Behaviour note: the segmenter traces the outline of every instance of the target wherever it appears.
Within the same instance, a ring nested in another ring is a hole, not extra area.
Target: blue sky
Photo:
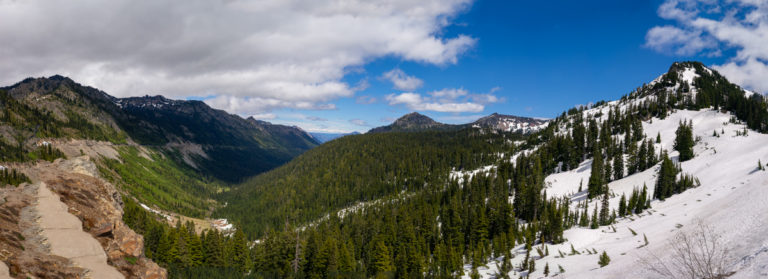
[[[176,1],[86,0],[72,2],[43,0],[35,1],[0,1],[0,37],[7,38],[0,47],[0,84],[9,85],[31,76],[64,75],[118,97],[160,94],[175,99],[201,99],[213,107],[245,117],[250,116],[275,123],[299,126],[309,131],[341,132],[364,131],[386,124],[413,110],[447,123],[466,123],[495,112],[515,115],[550,118],[574,106],[604,99],[613,100],[664,73],[674,61],[699,60],[719,71],[735,83],[764,94],[768,89],[768,1],[748,0],[552,1],[448,0],[304,0],[226,1],[188,0],[182,5]],[[17,22],[25,22],[25,28],[15,28]]]
[[[396,89],[391,82],[379,78],[384,73],[396,68],[423,81],[423,86],[415,90],[422,93],[449,88],[462,88],[474,93],[486,93],[495,88],[499,88],[495,93],[502,101],[486,105],[483,111],[458,113],[417,110],[444,123],[466,123],[493,112],[525,116],[551,118],[576,105],[598,101],[615,99],[664,73],[674,61],[697,60],[709,64],[720,64],[728,60],[728,56],[713,57],[701,53],[685,54],[656,50],[646,45],[646,34],[652,27],[667,24],[671,21],[658,17],[657,12],[662,1],[528,1],[481,0],[473,3],[470,9],[452,20],[453,24],[444,30],[445,38],[465,33],[478,39],[476,45],[459,58],[457,64],[443,66],[407,61],[394,57],[379,59],[364,65],[364,71],[348,74],[344,79],[351,84],[366,79],[371,86],[355,95],[371,96],[378,101],[371,104],[357,104],[354,98],[338,99],[336,111],[299,111],[288,109],[274,112],[272,122],[303,126],[336,129],[333,124],[339,125],[338,129],[364,131],[374,127],[388,124],[398,117],[414,110],[404,105],[390,105],[385,99],[387,95],[406,91]],[[315,121],[311,126],[303,116],[319,117],[330,121]],[[343,123],[350,119],[358,119],[366,125]]]

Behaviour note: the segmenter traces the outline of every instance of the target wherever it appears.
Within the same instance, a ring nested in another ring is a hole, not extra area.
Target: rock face
[[[60,199],[62,211],[68,212],[71,217],[61,216],[59,220],[51,220],[65,227],[70,226],[73,221],[81,224],[80,232],[88,234],[96,240],[106,262],[126,278],[167,278],[167,272],[145,256],[143,248],[143,237],[126,226],[122,220],[122,203],[121,196],[114,186],[100,178],[96,167],[87,156],[66,160],[58,160],[52,163],[42,162],[21,169],[37,184],[47,186],[53,196]],[[73,262],[57,255],[67,256],[52,243],[46,245],[45,234],[46,221],[39,217],[35,217],[36,211],[30,214],[28,223],[20,222],[25,220],[23,211],[34,207],[36,191],[34,185],[24,185],[7,192],[19,192],[5,199],[11,201],[0,204],[0,219],[6,215],[18,218],[17,225],[9,228],[9,235],[19,232],[29,241],[0,241],[0,254],[4,247],[14,247],[30,243],[39,243],[35,249],[16,248],[9,252],[11,261],[3,260],[9,264],[11,275],[22,278],[28,275],[47,278],[110,278],[96,275],[82,268],[74,267]],[[36,237],[40,237],[33,242],[28,239]],[[75,218],[78,220],[64,220],[67,218]],[[0,228],[6,225],[4,219]]]

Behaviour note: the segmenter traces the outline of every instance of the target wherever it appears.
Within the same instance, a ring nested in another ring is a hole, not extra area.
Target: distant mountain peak
[[[411,112],[399,118],[389,125],[375,128],[370,130],[369,133],[387,132],[404,131],[420,131],[438,128],[448,127],[449,125],[438,122],[429,117],[424,115],[417,112]]]
[[[432,125],[441,124],[429,117],[424,115],[417,112],[411,112],[401,117],[394,122],[395,125]]]
[[[488,128],[508,132],[520,132],[527,133],[535,131],[547,125],[548,120],[534,118],[500,114],[498,113],[493,113],[490,115],[479,119],[472,123],[471,123],[473,127],[484,128]]]

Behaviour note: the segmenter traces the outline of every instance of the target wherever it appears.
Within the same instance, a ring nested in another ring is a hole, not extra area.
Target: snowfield
[[[619,219],[616,224],[592,230],[587,228],[573,228],[564,232],[566,242],[556,245],[547,245],[550,255],[540,258],[535,249],[530,256],[536,260],[536,269],[529,278],[544,278],[543,272],[545,264],[549,265],[550,277],[559,278],[655,278],[638,260],[652,253],[667,262],[670,256],[668,243],[678,231],[690,232],[698,220],[710,225],[721,235],[730,251],[730,267],[735,273],[731,278],[768,278],[768,171],[757,170],[758,160],[768,163],[768,135],[749,130],[745,137],[736,134],[745,130],[745,125],[730,122],[732,115],[712,110],[691,111],[681,110],[673,113],[664,120],[656,118],[643,123],[644,132],[650,138],[655,139],[658,132],[661,136],[661,143],[656,145],[657,153],[660,148],[667,150],[671,158],[676,161],[678,153],[672,149],[678,122],[692,120],[695,138],[699,139],[694,147],[695,157],[681,164],[683,172],[691,174],[700,179],[701,185],[661,201],[655,199],[651,203],[652,208],[641,214]],[[545,179],[547,195],[571,197],[573,209],[584,199],[591,168],[591,160],[586,160],[576,169],[551,175]],[[609,187],[612,194],[610,202],[612,208],[617,209],[621,194],[625,193],[628,199],[634,187],[641,188],[645,183],[652,195],[659,164],[649,169],[610,183]],[[495,278],[501,259],[496,259],[478,270],[484,278]],[[513,250],[512,264],[517,267],[523,260],[526,251],[520,246]],[[607,252],[611,259],[611,263],[601,269],[598,264],[598,255],[587,251]],[[600,201],[596,199],[589,204],[590,213]],[[527,276],[527,272],[519,273],[512,271],[511,277]],[[582,254],[570,255],[571,245]],[[467,265],[464,278],[468,278],[472,266]],[[583,191],[578,193],[579,181],[583,181]],[[643,248],[645,235],[650,243]],[[558,266],[562,266],[565,272],[559,275]],[[558,251],[562,252],[566,257],[560,257]],[[715,130],[720,136],[712,136]]]

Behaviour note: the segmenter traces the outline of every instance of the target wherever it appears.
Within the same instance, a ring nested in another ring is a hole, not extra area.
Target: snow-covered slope
[[[730,122],[732,115],[712,110],[691,111],[681,110],[673,113],[664,119],[655,118],[643,123],[644,132],[650,139],[661,134],[661,143],[655,147],[668,150],[672,159],[676,161],[677,153],[672,147],[678,122],[689,120],[693,122],[694,134],[699,140],[695,146],[695,157],[681,164],[683,172],[691,174],[699,178],[701,185],[661,201],[655,200],[651,203],[652,209],[639,215],[619,219],[617,224],[596,229],[575,228],[565,231],[566,242],[556,245],[548,245],[549,255],[540,259],[536,252],[530,253],[536,260],[537,269],[529,278],[542,278],[545,264],[549,263],[550,277],[561,278],[654,278],[637,260],[649,253],[660,256],[662,260],[668,260],[670,239],[679,231],[691,231],[698,219],[710,225],[724,238],[732,256],[730,260],[731,267],[736,273],[730,278],[768,278],[768,171],[757,170],[758,160],[768,163],[768,135],[750,131],[744,136],[740,135],[745,129],[744,125]],[[554,174],[546,178],[548,196],[566,196],[577,202],[585,199],[585,192],[577,192],[581,180],[585,191],[590,171],[591,161],[586,161],[571,171]],[[641,187],[645,182],[652,194],[659,165],[646,170],[610,183],[610,191],[614,194],[610,202],[612,208],[617,208],[621,193],[631,194],[634,187]],[[598,254],[587,253],[586,249],[607,252],[612,261],[607,267],[598,268]],[[484,278],[492,278],[497,270],[495,261],[478,270]],[[511,262],[516,266],[522,262],[525,254],[523,247],[517,247],[514,251],[517,256]],[[582,254],[569,256],[571,245]],[[646,235],[650,244],[640,249]],[[558,275],[558,265],[564,267],[565,273]],[[600,201],[593,201],[590,205],[590,211]],[[518,274],[513,272],[510,277],[515,278],[526,273]],[[561,258],[558,251],[562,251],[566,256]],[[721,136],[712,136],[715,131]],[[575,202],[571,205],[575,207],[579,204]]]

